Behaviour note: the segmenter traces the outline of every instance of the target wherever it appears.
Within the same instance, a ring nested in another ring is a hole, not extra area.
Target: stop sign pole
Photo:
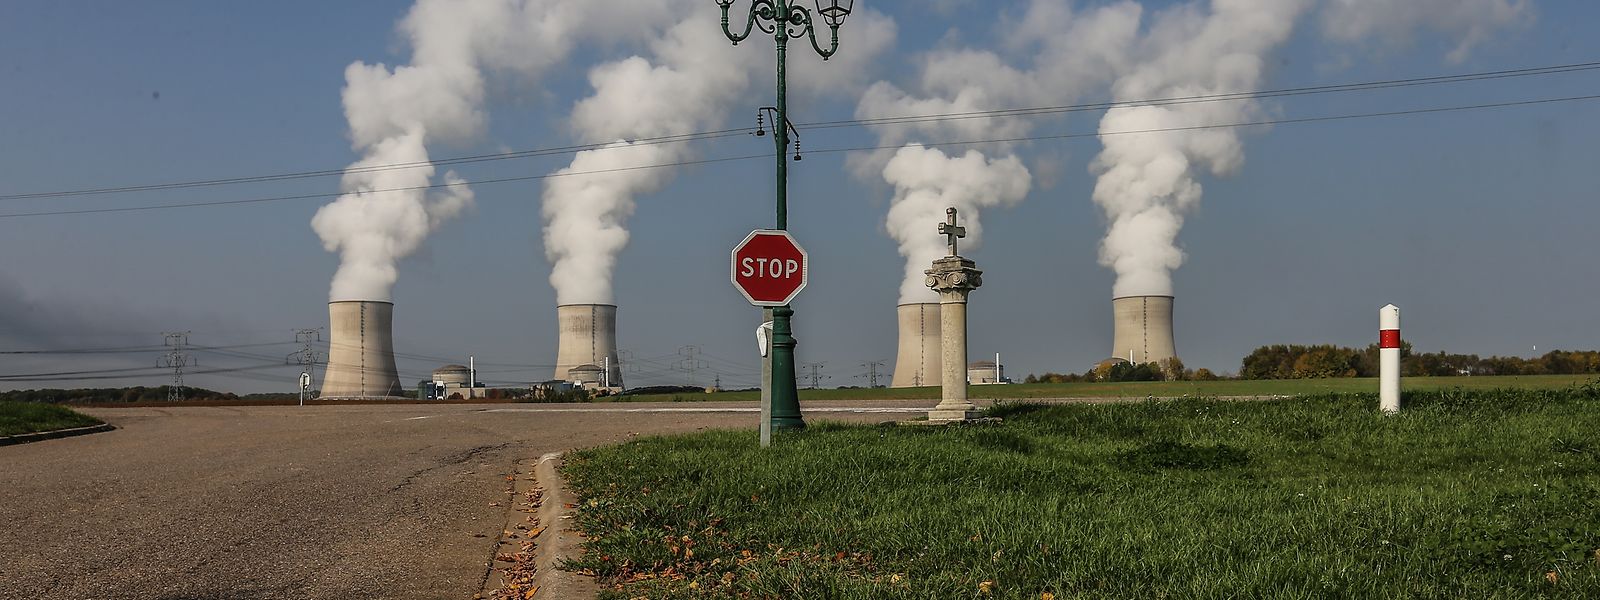
[[[772,327],[770,349],[765,359],[770,367],[771,377],[770,388],[764,389],[763,398],[770,396],[770,416],[767,425],[775,429],[798,429],[806,427],[799,407],[794,356],[796,341],[792,335],[791,318],[794,312],[788,305],[805,286],[809,278],[808,255],[785,230],[754,230],[732,250],[730,278],[735,287],[755,306],[772,308]]]

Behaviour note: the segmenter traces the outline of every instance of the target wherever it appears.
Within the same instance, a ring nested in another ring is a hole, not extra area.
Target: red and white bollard
[[[1379,345],[1380,379],[1380,410],[1387,414],[1397,413],[1400,409],[1401,394],[1400,389],[1401,348],[1400,327],[1400,310],[1395,305],[1389,304],[1380,309],[1380,341]]]

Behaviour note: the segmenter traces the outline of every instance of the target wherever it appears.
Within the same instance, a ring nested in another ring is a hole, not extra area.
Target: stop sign
[[[786,306],[805,286],[808,280],[808,253],[784,230],[754,230],[733,249],[730,279],[753,306]]]

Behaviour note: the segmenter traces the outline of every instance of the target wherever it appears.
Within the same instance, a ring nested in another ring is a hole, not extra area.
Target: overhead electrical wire
[[[725,130],[607,142],[446,158],[440,159],[288,173],[154,184],[0,195],[0,200],[38,199],[167,190],[240,184],[270,182],[361,173],[418,168],[569,154],[590,150],[607,149],[621,142],[633,147],[741,136],[749,133],[747,128]]]
[[[33,382],[120,379],[124,379],[140,375],[131,371],[171,371],[158,367],[148,367],[131,369],[108,369],[92,371],[30,374],[6,375],[0,377],[0,382]],[[217,374],[278,368],[283,368],[282,364],[210,369],[184,370],[185,376]],[[159,373],[151,373],[152,377]]]
[[[576,172],[564,172],[473,181],[435,184],[363,191],[358,193],[369,194],[414,191],[470,185],[505,183],[581,175],[590,175],[736,161],[757,158],[771,158],[770,154],[753,155],[717,158]],[[25,213],[0,214],[0,218],[6,218],[138,211],[247,204],[309,199],[330,198],[346,195],[346,193],[318,193],[298,195],[258,198],[238,200],[155,205]]]
[[[918,143],[927,146],[949,146],[1004,143],[1145,134],[1297,124],[1453,112],[1568,102],[1600,100],[1600,94],[1503,102],[1461,106],[1439,107],[1325,116],[1274,119],[1220,124],[1212,124],[1114,131],[1087,132],[988,139]],[[875,150],[900,147],[902,144],[893,146],[872,146],[829,148],[805,151],[820,154]]]
[[[1023,136],[978,140],[961,140],[921,143],[926,146],[946,146],[1003,143],[1142,134],[1294,124],[1439,113],[1594,100],[1600,99],[1598,94],[1480,104],[1312,117],[1273,119],[1232,123],[1103,132]],[[363,191],[370,194],[425,190],[451,187],[537,180],[559,177],[600,174],[771,158],[771,153],[754,154],[584,171],[574,171],[463,182],[454,182]],[[0,214],[0,219],[69,215],[128,212],[219,206],[337,197],[345,193],[321,193],[236,200],[119,207]],[[812,149],[806,153],[821,154],[898,148],[905,144]]]
[[[54,354],[94,354],[159,352],[172,349],[172,346],[151,345],[149,346],[138,346],[99,348],[71,349],[6,350],[0,351],[0,355],[31,355]],[[292,344],[295,342],[274,342],[216,346],[187,346],[191,350],[218,350],[255,347],[276,346]]]
[[[1107,102],[857,119],[794,124],[800,130],[846,127],[877,126],[938,121],[1045,115],[1072,112],[1107,110],[1120,107],[1155,106],[1362,91],[1571,73],[1600,69],[1600,61],[1471,73],[1251,91]],[[453,157],[430,160],[260,175],[148,184],[24,193],[0,194],[0,200],[25,200],[99,195],[279,181],[404,169],[442,166],[557,155],[610,148],[620,141],[609,141],[555,147]],[[744,135],[749,129],[739,128],[624,140],[631,147],[705,140]]]
[[[106,369],[37,373],[13,374],[0,375],[0,381],[12,381],[16,380],[27,381],[34,377],[52,377],[74,375],[90,375],[120,373],[136,374],[141,372],[160,371],[161,367],[151,366],[138,367],[111,369]]]
[[[1362,91],[1477,81],[1578,72],[1600,69],[1600,61],[1562,65],[1462,74],[1375,81],[1255,91],[1183,96],[1154,99],[1088,103],[1055,106],[945,113],[831,121],[795,125],[798,130],[866,126],[1021,116],[1032,116],[1064,113],[1109,110],[1115,108],[1180,105],[1185,104]]]

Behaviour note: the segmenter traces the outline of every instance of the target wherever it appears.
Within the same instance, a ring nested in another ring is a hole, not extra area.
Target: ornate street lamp
[[[777,106],[769,108],[775,113],[773,129],[776,152],[776,229],[787,230],[787,163],[785,159],[793,127],[786,116],[786,56],[788,39],[807,37],[818,54],[825,60],[836,54],[839,44],[838,31],[853,8],[853,0],[815,0],[815,11],[791,0],[752,0],[743,33],[735,33],[730,27],[729,12],[736,0],[714,0],[721,9],[721,24],[726,37],[736,45],[749,37],[757,29],[774,37],[777,54]],[[772,400],[771,425],[775,428],[801,428],[805,426],[799,407],[795,374],[794,351],[796,343],[792,335],[791,321],[794,311],[788,305],[773,309],[773,341],[769,357],[772,376]],[[818,40],[816,17],[820,17],[829,30],[830,44],[825,50]]]

